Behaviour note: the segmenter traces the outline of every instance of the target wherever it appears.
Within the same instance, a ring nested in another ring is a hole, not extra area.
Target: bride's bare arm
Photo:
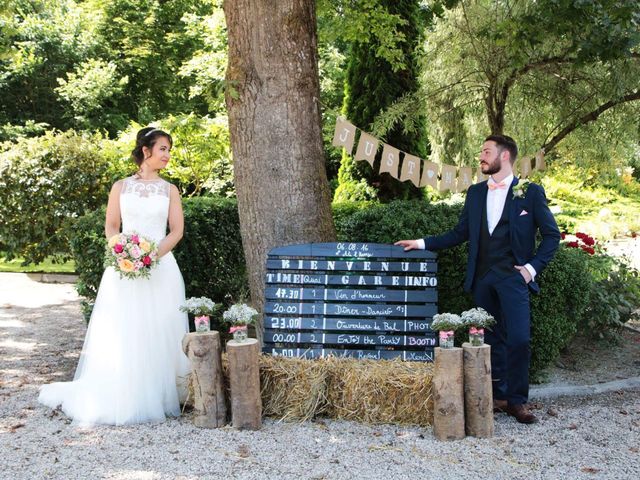
[[[122,181],[120,180],[113,184],[110,192],[106,211],[105,228],[105,234],[107,239],[109,239],[114,235],[120,233],[121,214],[120,211],[120,195],[122,187]]]
[[[169,228],[169,234],[159,243],[158,250],[158,255],[161,257],[173,249],[183,236],[184,228],[184,219],[180,194],[176,186],[171,184],[170,195],[170,200],[168,220]]]

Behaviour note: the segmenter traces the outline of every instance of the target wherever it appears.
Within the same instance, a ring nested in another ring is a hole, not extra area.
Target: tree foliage
[[[418,86],[421,33],[425,25],[425,18],[417,0],[389,1],[378,1],[378,8],[383,7],[387,10],[386,18],[396,23],[397,32],[394,36],[399,53],[389,57],[387,47],[379,34],[364,39],[352,38],[345,85],[345,97],[343,110],[347,118],[360,128],[369,130],[378,114],[402,96],[416,92]],[[339,183],[335,195],[335,200],[367,199],[366,191],[375,183],[379,198],[388,199],[406,196],[419,197],[421,193],[409,183],[401,184],[387,175],[378,175],[379,157],[373,168],[365,162],[358,164],[348,155],[344,155],[338,177]],[[403,151],[424,157],[428,149],[425,133],[426,129],[423,115],[419,114],[416,121],[419,125],[414,134],[406,134],[399,126],[386,132],[385,141]],[[379,26],[384,30],[385,22]]]
[[[630,104],[637,114],[637,103],[630,103],[640,98],[637,81],[640,67],[636,51],[639,40],[640,2],[616,0],[556,0],[495,2],[488,0],[461,0],[456,7],[446,10],[427,35],[424,87],[419,95],[407,97],[390,109],[377,125],[382,132],[403,118],[405,127],[410,130],[416,113],[425,109],[431,125],[430,137],[437,159],[453,163],[467,163],[487,132],[499,133],[506,132],[518,139],[526,152],[531,153],[544,146],[548,152],[576,130],[612,114],[628,115],[629,109],[620,108]],[[629,124],[627,140],[637,141],[637,120]]]

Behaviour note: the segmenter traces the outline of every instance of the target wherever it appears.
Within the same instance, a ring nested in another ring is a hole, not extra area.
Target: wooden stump
[[[468,343],[463,343],[464,369],[464,382],[466,425],[466,434],[482,438],[492,437],[494,433],[493,405],[491,371],[491,349],[489,345],[475,347]]]
[[[227,410],[223,385],[223,379],[221,359],[221,346],[219,333],[215,331],[200,333],[187,333],[184,337],[182,343],[183,350],[191,362],[192,367],[191,382],[194,394],[194,407],[197,412],[193,422],[196,426],[206,428],[216,428],[224,426],[226,422]]]
[[[434,420],[433,427],[435,437],[439,440],[457,440],[465,437],[464,403],[463,372],[463,352],[461,348],[442,349],[436,346],[435,351],[435,365],[433,383],[434,405]]]
[[[250,338],[240,343],[232,340],[227,342],[227,352],[229,363],[229,373],[231,396],[232,424],[234,428],[256,430],[261,428],[262,408],[260,385],[259,363],[260,346],[258,340]]]

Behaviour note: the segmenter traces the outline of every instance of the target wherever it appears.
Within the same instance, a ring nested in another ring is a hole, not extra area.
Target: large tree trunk
[[[321,129],[321,118],[318,104],[319,90],[315,4],[312,0],[228,0],[224,3],[229,45],[226,98],[234,162],[234,173],[243,245],[248,271],[252,303],[262,310],[266,255],[272,247],[288,244],[336,240],[330,204],[330,191],[325,171]],[[262,329],[259,325],[258,334],[260,341]]]

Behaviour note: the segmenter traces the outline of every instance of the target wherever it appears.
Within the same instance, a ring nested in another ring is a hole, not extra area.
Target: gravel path
[[[640,477],[640,387],[585,397],[566,397],[533,403],[541,422],[531,426],[520,425],[504,414],[497,415],[495,436],[490,439],[467,438],[454,442],[436,442],[430,429],[392,425],[373,425],[327,420],[294,424],[266,420],[260,432],[243,432],[228,428],[209,430],[194,428],[188,415],[162,423],[122,427],[77,428],[60,411],[52,411],[36,403],[39,384],[72,377],[85,330],[77,298],[70,284],[48,285],[37,283],[20,274],[1,274],[0,283],[0,479],[196,479],[237,478],[258,479],[411,478],[572,479],[636,479]],[[616,378],[615,366],[595,361],[602,374],[574,375],[580,380],[592,378]],[[633,372],[635,350],[614,359],[627,365],[620,371]]]

